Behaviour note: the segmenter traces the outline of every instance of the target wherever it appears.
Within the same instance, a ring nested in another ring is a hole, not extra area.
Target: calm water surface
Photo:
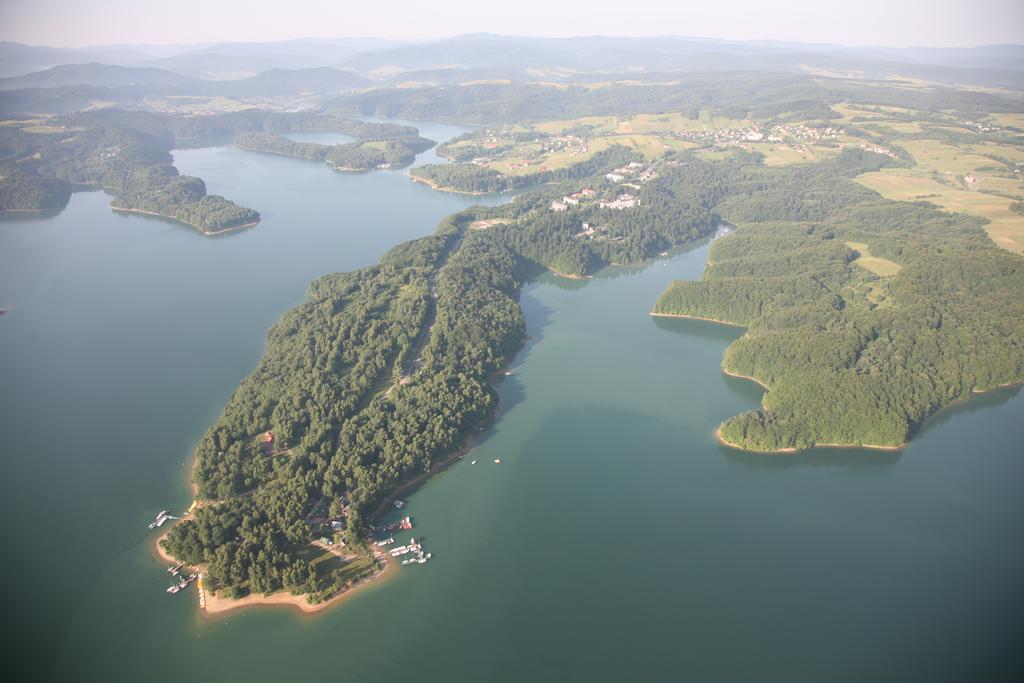
[[[158,510],[188,506],[186,459],[233,389],[259,360],[267,329],[319,274],[369,265],[396,242],[431,233],[442,216],[482,200],[433,192],[393,171],[351,176],[300,160],[215,148],[175,153],[179,170],[204,177],[210,189],[261,211],[264,221],[253,230],[211,241],[175,224],[111,213],[103,193],[75,194],[68,209],[54,218],[0,222],[0,305],[14,308],[0,319],[0,414],[5,613],[11,665],[57,680],[229,680],[446,681],[737,680],[949,680],[1011,678],[1024,607],[1021,495],[1024,398],[1018,390],[997,392],[940,414],[902,453],[823,449],[795,456],[754,456],[719,447],[711,434],[722,418],[758,405],[760,389],[719,373],[721,353],[739,331],[693,321],[652,319],[646,313],[669,280],[700,277],[707,254],[704,242],[643,267],[610,269],[583,283],[543,277],[522,292],[530,339],[500,386],[501,413],[470,454],[409,497],[409,509],[434,560],[356,594],[342,607],[311,617],[273,608],[250,609],[211,619],[199,618],[193,595],[168,597],[164,568],[152,558],[147,523]],[[442,141],[466,129],[420,124],[423,136]]]

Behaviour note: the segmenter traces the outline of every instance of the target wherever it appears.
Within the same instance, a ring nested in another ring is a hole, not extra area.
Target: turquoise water
[[[172,223],[111,213],[102,193],[78,194],[56,218],[0,222],[0,305],[14,308],[0,319],[0,416],[6,625],[20,628],[11,659],[55,680],[274,680],[306,676],[345,681],[429,681],[738,680],[949,680],[1009,678],[1020,663],[1015,651],[1024,599],[1021,496],[1024,399],[1018,389],[996,392],[939,414],[902,453],[826,449],[792,456],[756,456],[722,448],[712,436],[722,418],[758,405],[760,389],[719,373],[720,354],[739,331],[696,321],[653,319],[646,313],[669,280],[700,276],[708,248],[702,242],[644,267],[610,269],[583,283],[544,276],[522,292],[530,339],[499,386],[502,412],[468,455],[406,499],[420,538],[435,558],[354,595],[342,606],[311,617],[278,608],[247,609],[208,619],[199,617],[193,594],[168,597],[163,566],[152,558],[147,523],[158,510],[188,505],[186,459],[233,389],[259,359],[267,329],[317,275],[372,264],[391,244],[431,232],[441,217],[480,199],[435,193],[393,171],[349,176],[300,160],[216,148],[175,153],[180,171],[204,177],[210,189],[261,211],[264,221],[254,230],[210,240]],[[458,128],[421,129],[433,140]]]

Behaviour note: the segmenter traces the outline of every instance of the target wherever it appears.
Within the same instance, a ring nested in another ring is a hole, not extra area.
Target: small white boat
[[[471,464],[476,464],[476,462],[478,461],[475,460],[471,461]]]
[[[496,458],[494,461],[495,464],[499,464],[502,462],[500,458]]]

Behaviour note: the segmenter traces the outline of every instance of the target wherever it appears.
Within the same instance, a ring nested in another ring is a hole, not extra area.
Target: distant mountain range
[[[630,38],[612,37],[538,38],[475,34],[421,42],[400,42],[381,39],[306,39],[264,43],[227,43],[174,46],[118,45],[69,49],[0,43],[0,90],[10,93],[3,98],[7,112],[15,91],[56,88],[117,103],[135,103],[145,94],[212,95],[243,97],[301,94],[328,95],[354,89],[438,84],[443,85],[489,80],[576,83],[611,80],[667,81],[692,74],[732,71],[774,71],[782,73],[808,73],[866,79],[911,78],[943,83],[1024,90],[1024,45],[999,45],[970,48],[877,48],[767,41],[732,41],[686,37]],[[60,101],[54,94],[26,93],[20,99],[41,104]]]

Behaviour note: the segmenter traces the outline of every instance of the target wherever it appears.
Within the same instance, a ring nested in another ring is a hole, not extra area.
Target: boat
[[[180,564],[168,566],[167,571],[173,576],[177,575],[183,566],[183,564],[178,563]]]
[[[496,458],[494,461],[495,464],[499,464],[501,463],[501,459],[500,458]]]
[[[394,505],[397,509],[401,509],[405,506],[405,502],[400,500],[396,500],[395,502],[394,500]]]
[[[471,464],[476,464],[476,462],[478,461],[475,460],[471,461]]]
[[[162,525],[166,521],[168,514],[168,510],[163,510],[155,517],[154,521],[149,524],[148,527],[150,530]]]
[[[399,522],[399,528],[403,530],[410,530],[414,527],[411,521],[411,518],[407,516]]]

